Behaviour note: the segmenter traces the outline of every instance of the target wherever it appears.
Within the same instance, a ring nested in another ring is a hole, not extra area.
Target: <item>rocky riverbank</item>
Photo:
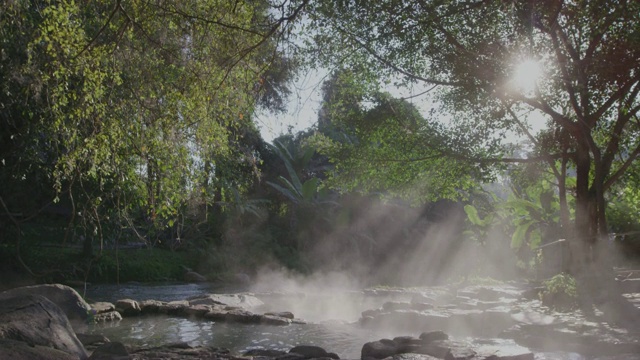
[[[523,360],[534,359],[537,351],[568,351],[603,359],[638,359],[640,352],[639,333],[610,324],[600,318],[587,319],[578,312],[556,313],[542,305],[532,290],[510,285],[417,289],[373,289],[357,293],[362,297],[380,299],[381,307],[363,311],[359,320],[350,324],[355,327],[384,328],[400,336],[363,343],[361,353],[361,360],[385,359],[402,360],[461,359]],[[116,322],[125,317],[139,317],[143,319],[157,315],[188,318],[203,322],[234,323],[239,325],[285,326],[306,324],[289,311],[261,312],[266,301],[289,296],[293,303],[300,301],[300,297],[283,294],[206,294],[175,301],[121,299],[114,303],[100,302],[88,304],[71,288],[61,285],[39,285],[14,289],[0,293],[0,358],[29,359],[237,359],[282,360],[339,359],[338,354],[314,345],[297,345],[287,350],[259,349],[235,353],[223,348],[176,343],[159,346],[133,346],[108,339],[100,334],[83,334],[88,322]],[[470,337],[514,339],[520,346],[505,348],[486,340],[481,344],[460,340],[462,335]],[[630,301],[640,301],[640,294],[627,294]]]

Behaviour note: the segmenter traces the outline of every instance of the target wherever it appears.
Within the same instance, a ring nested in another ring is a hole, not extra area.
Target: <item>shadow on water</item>
[[[143,283],[127,283],[118,285],[112,284],[90,285],[86,287],[86,293],[84,289],[77,289],[88,301],[93,302],[101,301],[114,302],[121,299],[131,299],[139,301],[152,299],[162,301],[170,301],[183,300],[194,296],[211,293],[235,293],[245,291],[248,289],[237,286],[235,287],[217,283],[153,283],[149,284]]]

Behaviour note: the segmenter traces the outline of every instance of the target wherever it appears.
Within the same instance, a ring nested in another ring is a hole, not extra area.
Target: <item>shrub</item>
[[[564,273],[560,273],[543,282],[545,289],[540,293],[540,298],[543,303],[553,309],[560,311],[567,311],[572,310],[578,307],[578,302],[577,287],[575,279],[570,275]]]

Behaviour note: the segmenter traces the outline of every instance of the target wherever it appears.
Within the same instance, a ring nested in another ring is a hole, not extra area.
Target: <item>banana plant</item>
[[[300,166],[304,167],[308,163],[315,152],[314,148],[306,148],[301,158],[294,158],[289,150],[281,143],[275,142],[273,148],[285,165],[288,175],[288,179],[283,176],[279,176],[279,184],[271,181],[267,181],[268,184],[290,200],[296,204],[311,204],[325,202],[328,198],[328,192],[326,188],[321,187],[321,179],[314,177],[302,182],[293,164],[296,163]]]
[[[549,181],[542,181],[540,183],[530,186],[522,191],[513,190],[506,202],[502,205],[502,209],[506,217],[511,219],[511,224],[515,229],[512,236],[511,246],[514,250],[518,250],[526,244],[531,250],[535,250],[542,244],[543,238],[553,228],[559,226],[560,218],[560,206],[559,201]]]
[[[465,234],[473,238],[477,241],[482,244],[486,241],[486,237],[491,227],[494,223],[495,217],[493,213],[489,213],[483,218],[481,218],[476,207],[472,205],[468,204],[464,206],[464,210],[467,215],[467,218],[473,226],[469,230],[465,231]]]

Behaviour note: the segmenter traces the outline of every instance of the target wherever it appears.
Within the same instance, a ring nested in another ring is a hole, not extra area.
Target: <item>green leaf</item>
[[[287,189],[275,183],[268,181],[266,183],[275,189],[288,198],[295,203],[299,203],[299,198],[292,193]]]
[[[302,158],[302,163],[305,167],[308,164],[312,157],[315,153],[316,152],[314,148],[310,146],[308,146],[305,150],[304,154]]]
[[[522,245],[523,244],[529,228],[535,221],[529,221],[527,222],[522,224],[516,227],[516,229],[513,235],[512,234],[511,248],[514,249],[519,249]]]
[[[320,182],[320,178],[314,178],[307,180],[302,186],[302,190],[301,192],[303,200],[307,202],[311,202],[316,194],[317,194],[318,186]]]
[[[475,225],[483,226],[484,224],[482,220],[481,220],[475,207],[471,205],[465,205],[464,207],[464,211],[465,211],[470,222]]]
[[[300,193],[302,188],[302,184],[299,177],[294,169],[290,161],[285,161],[285,165],[287,169],[292,185],[296,188],[296,192]]]
[[[530,233],[529,238],[529,246],[531,250],[533,250],[537,249],[540,245],[542,241],[542,236],[541,232],[537,229],[536,229]]]
[[[298,187],[293,184],[287,179],[281,176],[280,175],[279,179],[289,190],[292,194],[298,198],[298,199],[302,197],[302,195],[301,190],[302,186]]]

